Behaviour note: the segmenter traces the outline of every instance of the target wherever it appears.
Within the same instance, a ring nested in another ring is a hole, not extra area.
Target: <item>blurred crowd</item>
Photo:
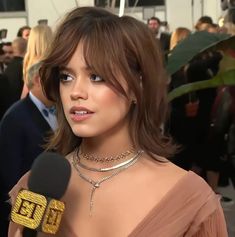
[[[229,86],[221,85],[219,86],[209,86],[202,89],[196,89],[191,92],[175,98],[170,102],[171,110],[169,122],[165,127],[165,132],[169,132],[181,147],[179,151],[173,159],[176,165],[188,170],[192,170],[202,176],[216,193],[218,186],[227,186],[231,180],[235,188],[235,133],[234,129],[235,125],[235,86]],[[226,41],[224,49],[208,46],[209,50],[199,52],[189,61],[177,71],[169,76],[169,92],[170,92],[184,85],[201,81],[206,81],[213,78],[227,68],[232,70],[231,64],[235,65],[234,50],[235,41]],[[188,48],[188,52],[195,46],[186,43],[187,36],[193,37],[196,32],[207,32],[211,34],[229,34],[231,37],[235,35],[234,26],[234,22],[225,22],[223,26],[214,23],[210,16],[202,16],[195,25],[194,31],[184,27],[179,27],[172,33],[162,31],[160,18],[153,17],[148,20],[148,26],[155,36],[157,43],[161,44],[163,55],[166,65],[168,60],[174,53],[176,48],[180,54],[180,44]],[[231,198],[222,196],[220,201],[232,204],[233,200]],[[200,44],[199,37],[195,44]],[[187,49],[182,51],[183,55]]]
[[[52,102],[46,98],[42,90],[39,73],[40,65],[41,61],[50,45],[53,34],[49,26],[42,24],[32,28],[25,26],[20,29],[15,40],[1,44],[1,70],[0,78],[1,82],[0,93],[0,121],[0,154],[1,159],[0,174],[0,207],[1,211],[0,220],[0,230],[1,236],[7,236],[10,209],[10,205],[5,201],[9,199],[8,193],[24,173],[30,169],[35,158],[45,150],[43,146],[46,142],[46,137],[53,133],[57,126],[56,112]]]

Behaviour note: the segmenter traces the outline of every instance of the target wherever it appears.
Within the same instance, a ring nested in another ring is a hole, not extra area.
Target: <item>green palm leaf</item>
[[[185,65],[191,61],[194,57],[203,53],[204,53],[209,50],[216,50],[226,48],[229,46],[230,48],[234,48],[235,42],[235,37],[228,34],[214,33],[210,33],[206,31],[197,31],[199,32],[195,32],[190,35],[185,39],[178,43],[174,49],[169,53],[168,60],[166,67],[166,69],[169,75],[173,74],[179,70]]]
[[[234,69],[219,73],[214,77],[212,79],[185,84],[181,86],[180,86],[168,93],[168,100],[171,101],[176,98],[188,93],[199,90],[209,88],[213,88],[221,86],[228,86],[235,85],[235,69]]]

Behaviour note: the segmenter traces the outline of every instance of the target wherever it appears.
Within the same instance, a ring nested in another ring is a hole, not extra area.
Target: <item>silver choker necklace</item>
[[[102,168],[96,168],[90,167],[82,163],[81,164],[81,160],[78,154],[77,157],[73,156],[73,161],[76,165],[80,166],[80,167],[90,171],[99,172],[106,172],[118,169],[123,167],[127,165],[136,159],[137,156],[138,158],[138,154],[139,154],[143,151],[139,150],[133,157],[128,160],[125,161],[110,167]]]

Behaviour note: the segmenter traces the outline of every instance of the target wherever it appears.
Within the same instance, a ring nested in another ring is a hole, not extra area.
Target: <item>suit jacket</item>
[[[15,103],[11,106],[5,114],[0,124],[0,202],[1,206],[0,219],[7,218],[9,208],[4,212],[4,205],[3,201],[7,199],[7,195],[10,190],[17,182],[22,175],[30,169],[34,159],[45,149],[41,146],[45,143],[45,138],[52,130],[38,109],[28,96],[26,98]]]
[[[171,35],[167,33],[162,32],[160,36],[160,40],[162,49],[164,52],[164,53],[168,53],[170,46],[170,41]]]
[[[10,88],[10,92],[9,99],[11,103],[12,104],[18,100],[19,100],[22,92],[23,86],[23,58],[21,57],[14,57],[13,59],[8,65],[4,73],[6,76],[9,82]]]
[[[4,74],[0,74],[0,122],[4,114],[10,105],[9,97],[10,93],[10,87],[9,82],[7,78]]]

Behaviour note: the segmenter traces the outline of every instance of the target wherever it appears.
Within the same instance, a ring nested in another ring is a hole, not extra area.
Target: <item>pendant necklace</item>
[[[79,168],[77,162],[74,162],[75,159],[72,160],[72,163],[74,167],[77,171],[79,176],[85,181],[92,185],[90,197],[90,201],[89,206],[90,216],[92,216],[92,212],[94,203],[94,194],[97,188],[99,188],[102,183],[108,180],[117,175],[128,168],[136,163],[140,157],[143,152],[141,149],[133,158],[132,161],[121,167],[112,174],[104,177],[101,179],[97,181],[95,181],[82,173]]]

